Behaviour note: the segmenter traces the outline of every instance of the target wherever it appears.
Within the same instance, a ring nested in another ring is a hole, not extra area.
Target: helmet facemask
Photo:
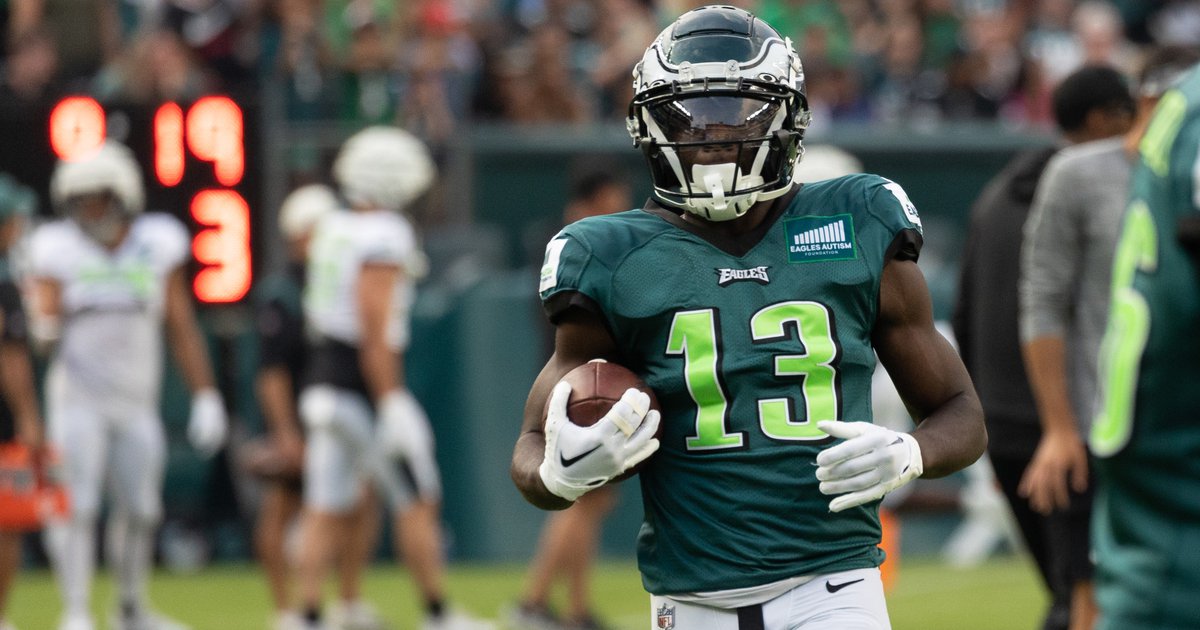
[[[106,247],[112,248],[119,244],[127,227],[133,218],[133,213],[129,212],[113,191],[101,190],[95,192],[77,195],[68,198],[63,205],[63,213],[75,223],[84,234]]]
[[[56,212],[74,221],[85,234],[107,247],[116,247],[123,236],[125,228],[144,208],[144,190],[139,166],[128,148],[110,140],[80,158],[59,161],[51,178],[51,199]]]
[[[690,97],[658,99],[647,104],[646,128],[653,141],[653,150],[647,153],[657,193],[672,203],[712,221],[728,220],[742,215],[762,197],[762,191],[774,191],[787,184],[789,165],[796,160],[797,133],[782,128],[789,109],[782,98],[773,96],[738,96],[701,93]],[[660,186],[659,182],[674,182],[675,186]]]
[[[800,61],[789,41],[749,13],[732,7],[704,7],[685,14],[656,39],[634,71],[635,93],[627,123],[629,132],[647,157],[657,198],[712,222],[739,218],[758,202],[780,197],[791,188],[794,167],[802,153],[801,140],[809,119]]]

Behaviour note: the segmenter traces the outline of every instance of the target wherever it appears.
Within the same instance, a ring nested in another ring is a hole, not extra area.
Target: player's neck
[[[110,253],[116,252],[124,243],[127,238],[131,228],[130,224],[126,224],[115,234],[111,240],[102,241],[98,241],[103,249]]]

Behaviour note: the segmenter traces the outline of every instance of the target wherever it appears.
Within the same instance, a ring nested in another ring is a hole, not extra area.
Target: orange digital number
[[[190,208],[193,218],[204,227],[194,238],[192,244],[193,256],[205,267],[198,272],[193,284],[194,293],[200,301],[208,303],[232,303],[245,296],[251,285],[251,259],[248,203],[234,190],[203,190],[194,197]]]
[[[106,138],[106,119],[104,110],[97,101],[89,97],[69,97],[60,101],[51,111],[49,123],[50,144],[57,157],[63,160],[73,160],[99,148]]]
[[[187,145],[197,157],[213,163],[217,181],[226,186],[233,186],[240,182],[244,173],[243,126],[242,110],[229,98],[222,96],[210,96],[199,99],[188,111],[186,119],[186,131]]]
[[[182,180],[185,169],[185,157],[183,140],[184,130],[184,121],[182,108],[174,102],[169,102],[159,106],[154,118],[154,168],[158,180],[163,186],[170,187],[178,185]]]

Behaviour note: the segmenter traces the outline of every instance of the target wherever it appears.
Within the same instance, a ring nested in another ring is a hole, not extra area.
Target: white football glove
[[[391,390],[376,402],[378,425],[377,434],[382,452],[389,456],[400,457],[412,461],[425,457],[432,453],[434,440],[426,414],[418,401],[406,390]]]
[[[817,456],[816,478],[820,481],[819,491],[827,495],[842,495],[835,498],[829,504],[830,512],[837,512],[882,498],[887,493],[906,484],[923,473],[923,461],[918,443],[910,434],[899,432],[866,422],[850,422],[822,421],[817,425],[821,431],[846,441],[822,450]]]
[[[188,437],[193,447],[205,457],[211,457],[224,445],[228,430],[228,419],[222,398],[218,390],[207,388],[196,392],[192,397],[190,416],[188,427]]]
[[[551,392],[545,429],[545,456],[538,473],[546,487],[552,494],[572,502],[587,492],[600,486],[646,459],[659,448],[659,440],[655,437],[660,421],[660,412],[649,409],[649,396],[633,388],[629,389],[598,422],[586,428],[571,422],[566,414],[571,389],[570,383],[559,382]]]

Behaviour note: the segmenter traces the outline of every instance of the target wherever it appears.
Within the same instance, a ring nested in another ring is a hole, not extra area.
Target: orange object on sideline
[[[889,509],[880,508],[879,513],[882,529],[882,536],[881,547],[886,553],[886,560],[880,567],[881,577],[885,592],[893,590],[898,574],[900,559],[901,518]]]
[[[37,458],[29,448],[19,443],[12,442],[0,444],[0,531],[32,531],[40,529],[45,521],[52,516],[63,516],[67,513],[68,503],[67,491],[58,478],[59,464],[57,454],[47,451]]]

